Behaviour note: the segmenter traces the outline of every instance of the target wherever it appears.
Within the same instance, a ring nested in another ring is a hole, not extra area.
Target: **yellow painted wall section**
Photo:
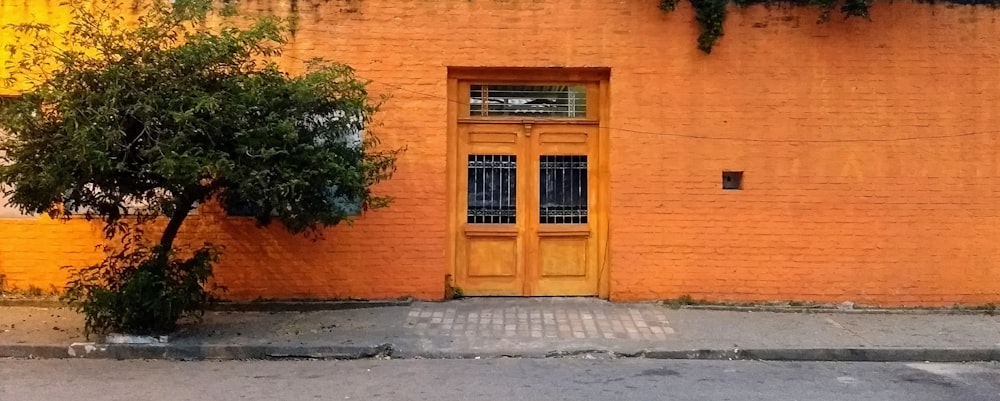
[[[4,70],[8,62],[13,60],[7,46],[17,43],[16,36],[11,29],[6,29],[8,25],[39,23],[50,24],[55,32],[64,31],[71,19],[70,7],[58,6],[63,1],[57,0],[0,0],[0,79],[4,79],[9,77]],[[0,96],[17,94],[18,91],[27,88],[24,82],[17,82],[13,88],[0,84]]]
[[[980,304],[1000,301],[1000,189],[998,183],[1000,123],[1000,10],[978,7],[880,2],[872,10],[872,22],[856,19],[816,25],[817,11],[803,8],[730,8],[723,39],[709,56],[696,50],[697,25],[686,1],[672,14],[657,10],[658,0],[617,1],[603,0],[378,0],[284,1],[241,1],[251,13],[298,14],[298,29],[286,55],[289,68],[314,55],[345,62],[371,81],[374,95],[390,95],[375,130],[387,146],[408,146],[395,177],[377,189],[396,198],[391,208],[368,214],[352,227],[335,227],[319,242],[288,235],[278,226],[260,230],[250,222],[206,210],[188,222],[181,235],[188,241],[209,240],[226,246],[216,281],[230,288],[228,298],[442,298],[447,261],[447,67],[610,67],[610,153],[610,297],[618,302],[689,296],[717,301],[799,300],[893,306]],[[100,234],[89,222],[64,223],[33,219],[0,221],[0,273],[19,286],[61,284],[58,266],[92,260]],[[743,191],[723,191],[720,184],[722,170],[745,171]],[[0,0],[0,22],[7,23],[25,0]]]

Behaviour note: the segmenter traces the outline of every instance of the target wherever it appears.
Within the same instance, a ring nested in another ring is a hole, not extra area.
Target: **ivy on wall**
[[[845,18],[856,17],[870,19],[869,10],[874,0],[689,0],[695,12],[695,18],[699,25],[701,30],[697,40],[697,48],[709,55],[714,47],[723,34],[723,25],[725,21],[727,5],[731,2],[740,7],[747,7],[753,5],[772,5],[777,4],[798,6],[815,7],[820,10],[819,19],[820,23],[829,21],[832,12],[838,8]],[[915,0],[919,2],[932,4],[938,2],[968,5],[985,5],[996,8],[1000,6],[1000,0]],[[666,11],[674,11],[679,0],[661,0],[660,9]]]

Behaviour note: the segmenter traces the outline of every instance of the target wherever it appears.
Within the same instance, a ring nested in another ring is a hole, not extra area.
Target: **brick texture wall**
[[[611,160],[610,258],[611,300],[628,301],[690,296],[718,301],[846,301],[885,306],[975,304],[1000,301],[1000,229],[998,176],[1000,125],[1000,32],[999,11],[981,7],[881,3],[872,8],[872,21],[835,19],[818,25],[814,9],[731,8],[725,36],[710,56],[695,49],[696,23],[686,1],[673,13],[659,12],[656,0],[511,0],[304,0],[296,1],[244,0],[241,5],[252,13],[298,14],[298,29],[287,54],[287,65],[294,70],[300,59],[321,56],[354,65],[376,95],[389,95],[376,130],[387,146],[407,146],[396,177],[377,189],[397,199],[391,208],[367,215],[354,226],[333,228],[319,242],[290,236],[277,227],[258,229],[251,223],[204,210],[182,230],[183,239],[210,239],[227,247],[216,278],[230,289],[229,298],[387,298],[409,295],[427,299],[440,299],[449,264],[446,254],[447,67],[610,67]],[[45,286],[60,281],[59,265],[94,259],[91,242],[100,235],[89,222],[66,224],[30,219],[0,221],[0,273],[16,284]],[[723,191],[719,184],[722,170],[745,171],[743,191]],[[2,23],[23,0],[0,0]]]

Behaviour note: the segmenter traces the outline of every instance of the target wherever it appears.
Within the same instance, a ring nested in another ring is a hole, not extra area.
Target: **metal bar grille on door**
[[[470,110],[470,116],[491,116],[495,117],[524,116],[539,118],[584,118],[587,114],[586,86],[555,86],[531,85],[471,85],[469,94]]]
[[[467,222],[478,224],[514,224],[516,220],[516,183],[517,177],[516,155],[468,155],[468,203]]]
[[[587,156],[541,156],[539,176],[540,216],[539,222],[543,224],[582,224],[587,223],[588,213],[588,193]]]

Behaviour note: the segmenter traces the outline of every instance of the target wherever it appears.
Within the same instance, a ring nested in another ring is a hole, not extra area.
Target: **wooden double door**
[[[596,121],[526,121],[466,121],[457,124],[458,145],[457,150],[456,220],[455,283],[467,296],[598,296],[600,237],[598,219],[599,172],[598,153],[599,126]]]

